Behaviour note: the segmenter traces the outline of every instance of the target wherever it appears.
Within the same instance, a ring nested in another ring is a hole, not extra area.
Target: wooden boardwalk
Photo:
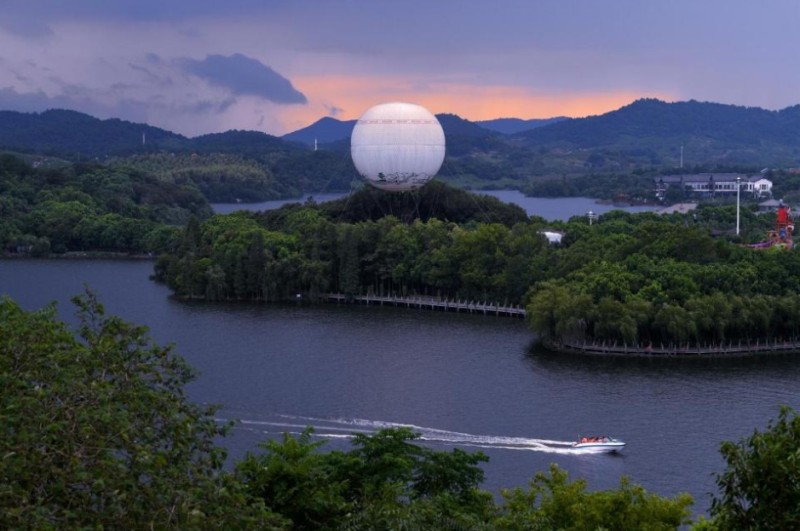
[[[551,350],[575,352],[590,354],[631,357],[632,356],[665,357],[679,356],[688,357],[727,357],[750,356],[755,354],[786,353],[800,352],[800,341],[758,341],[754,343],[732,343],[717,345],[683,347],[677,346],[628,346],[617,344],[608,344],[588,342],[560,342],[547,345]]]
[[[331,293],[323,296],[324,299],[330,302],[386,305],[401,306],[412,308],[432,310],[461,312],[478,313],[489,315],[516,317],[526,317],[526,310],[519,306],[504,306],[492,303],[468,301],[460,301],[449,299],[443,299],[434,297],[416,296],[407,297],[367,295],[363,296],[348,296],[336,293]]]

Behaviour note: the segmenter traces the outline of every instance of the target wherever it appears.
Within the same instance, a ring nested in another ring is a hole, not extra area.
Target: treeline
[[[520,223],[510,227],[497,223],[479,223],[464,226],[432,218],[407,224],[392,216],[352,223],[331,221],[317,207],[287,209],[280,221],[280,226],[261,225],[256,215],[245,213],[216,216],[202,223],[189,222],[176,253],[160,257],[156,264],[156,278],[166,282],[177,295],[215,300],[231,299],[280,300],[293,299],[299,293],[313,300],[324,292],[338,292],[351,295],[366,293],[387,294],[424,294],[473,299],[505,301],[510,304],[521,304],[528,287],[541,278],[541,273],[549,252],[545,238],[538,232],[541,226],[531,223]]]
[[[5,253],[39,256],[74,251],[103,251],[127,253],[159,253],[168,250],[183,224],[192,216],[205,218],[211,215],[210,206],[194,186],[163,182],[151,175],[130,169],[110,168],[95,164],[79,163],[63,168],[36,169],[11,155],[0,155],[0,250]]]
[[[526,195],[537,197],[590,197],[609,200],[617,199],[638,202],[654,202],[655,198],[653,177],[657,174],[652,171],[646,172],[640,171],[628,174],[592,174],[569,177],[565,175],[558,178],[531,180],[522,190]]]
[[[589,197],[601,199],[651,203],[655,202],[655,180],[659,176],[668,173],[696,174],[703,173],[740,173],[744,175],[757,175],[762,168],[750,166],[729,164],[725,165],[705,166],[697,165],[683,169],[639,169],[628,173],[614,172],[603,173],[592,172],[581,175],[568,176],[564,174],[559,177],[532,179],[520,190],[527,195],[537,197]],[[765,176],[773,181],[773,196],[778,197],[796,197],[800,188],[800,176],[781,171],[768,171]],[[667,191],[666,204],[689,201],[703,202],[708,203],[713,202],[706,195],[697,194],[671,186]],[[589,160],[599,160],[603,156],[596,153],[589,156]],[[752,195],[743,193],[741,197],[742,201],[752,200]],[[716,202],[730,202],[732,197],[719,197]]]
[[[76,332],[57,320],[54,304],[28,313],[8,298],[0,299],[0,398],[4,430],[0,441],[0,477],[5,478],[0,499],[0,526],[4,529],[208,529],[315,530],[436,529],[491,530],[551,529],[574,530],[596,529],[709,530],[744,529],[794,529],[800,496],[798,468],[793,466],[800,429],[800,418],[786,407],[766,428],[737,443],[725,442],[720,446],[727,468],[715,477],[721,494],[713,497],[709,519],[690,520],[691,495],[681,493],[671,498],[654,495],[622,476],[618,488],[603,491],[589,490],[584,479],[571,480],[557,465],[534,475],[527,487],[500,491],[499,498],[480,488],[485,475],[480,465],[489,460],[482,452],[435,451],[417,443],[418,435],[406,427],[354,434],[349,449],[325,452],[310,428],[299,436],[268,441],[225,468],[226,451],[217,444],[233,425],[215,420],[216,407],[195,405],[186,398],[185,387],[195,373],[172,348],[155,345],[144,328],[107,315],[90,290],[72,300],[78,307]]]
[[[604,342],[637,347],[723,344],[731,342],[754,343],[758,341],[797,340],[800,336],[800,256],[798,251],[754,250],[724,236],[712,237],[712,228],[721,225],[730,227],[734,225],[735,207],[707,207],[699,209],[693,216],[673,215],[673,221],[683,219],[683,223],[674,223],[651,214],[609,214],[591,227],[584,227],[581,235],[567,234],[574,241],[556,252],[546,280],[532,287],[528,307],[531,326],[545,340],[559,342]],[[746,239],[757,238],[757,226],[765,228],[774,221],[774,215],[760,217],[744,210],[743,217],[751,232]]]
[[[246,152],[242,154],[235,152],[166,152],[142,154],[113,159],[108,163],[112,168],[133,169],[156,177],[163,182],[196,187],[211,203],[258,202],[276,199],[297,197],[307,193],[320,193],[350,190],[353,179],[359,179],[349,155],[327,151],[313,151],[297,148],[292,150],[263,151],[259,153]],[[221,148],[213,143],[209,148],[214,147]]]
[[[116,169],[130,168],[155,177],[166,183],[196,187],[210,202],[226,203],[263,201],[287,196],[295,192],[276,180],[272,173],[265,165],[238,155],[218,153],[213,154],[161,153],[137,155],[110,161],[109,165]]]

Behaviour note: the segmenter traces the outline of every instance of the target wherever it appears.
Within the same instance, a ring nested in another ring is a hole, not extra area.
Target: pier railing
[[[752,343],[746,342],[735,342],[701,345],[644,345],[637,345],[633,346],[611,342],[563,341],[550,343],[546,346],[555,350],[579,352],[593,354],[629,356],[700,356],[704,357],[711,356],[743,356],[761,353],[781,353],[800,352],[800,341],[768,340],[758,340]]]
[[[344,303],[349,302],[364,304],[391,305],[422,309],[459,312],[480,313],[488,315],[519,317],[525,317],[527,311],[519,306],[509,306],[488,302],[481,302],[423,296],[381,296],[373,295],[351,296],[338,293],[325,294],[324,299],[330,302]]]

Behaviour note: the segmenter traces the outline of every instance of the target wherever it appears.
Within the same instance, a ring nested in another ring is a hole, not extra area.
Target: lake
[[[648,211],[655,211],[661,207],[649,206],[639,206],[617,205],[606,203],[598,203],[596,199],[583,197],[555,198],[528,197],[516,190],[498,190],[494,191],[475,191],[476,194],[493,196],[504,202],[514,204],[523,208],[528,215],[534,215],[542,217],[549,221],[566,220],[574,216],[585,216],[590,212],[599,215],[615,210],[621,210],[634,213]],[[345,197],[347,193],[328,193],[285,200],[278,200],[256,203],[223,203],[211,204],[215,213],[225,214],[239,210],[261,211],[275,209],[290,203],[304,203],[310,198],[319,203]]]
[[[225,443],[237,457],[263,440],[313,424],[331,449],[344,447],[347,434],[398,424],[413,426],[423,437],[423,443],[437,449],[483,450],[490,458],[483,487],[497,493],[501,487],[525,486],[531,477],[554,461],[575,477],[586,478],[591,489],[615,488],[622,474],[652,492],[671,496],[687,490],[695,497],[694,513],[706,512],[715,483],[712,474],[724,470],[718,447],[723,440],[739,440],[777,416],[781,403],[800,410],[800,360],[787,356],[732,360],[610,359],[528,352],[534,337],[521,319],[424,311],[389,307],[289,304],[280,305],[180,302],[170,298],[168,289],[149,280],[152,261],[0,260],[0,291],[31,310],[55,300],[64,319],[74,321],[70,297],[81,292],[85,282],[96,291],[108,312],[149,327],[158,344],[171,343],[202,375],[188,387],[189,396],[197,402],[221,404],[220,418],[242,420]],[[629,444],[622,455],[587,455],[556,446],[586,434],[618,436]]]

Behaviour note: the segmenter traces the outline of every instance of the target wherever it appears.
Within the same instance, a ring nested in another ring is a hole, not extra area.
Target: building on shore
[[[759,174],[750,176],[737,173],[704,173],[700,174],[678,175],[666,175],[653,178],[654,180],[657,200],[665,200],[667,193],[667,189],[676,188],[683,191],[686,196],[702,198],[736,195],[737,191],[737,181],[740,187],[740,193],[759,199],[770,198],[772,194],[772,181]]]

